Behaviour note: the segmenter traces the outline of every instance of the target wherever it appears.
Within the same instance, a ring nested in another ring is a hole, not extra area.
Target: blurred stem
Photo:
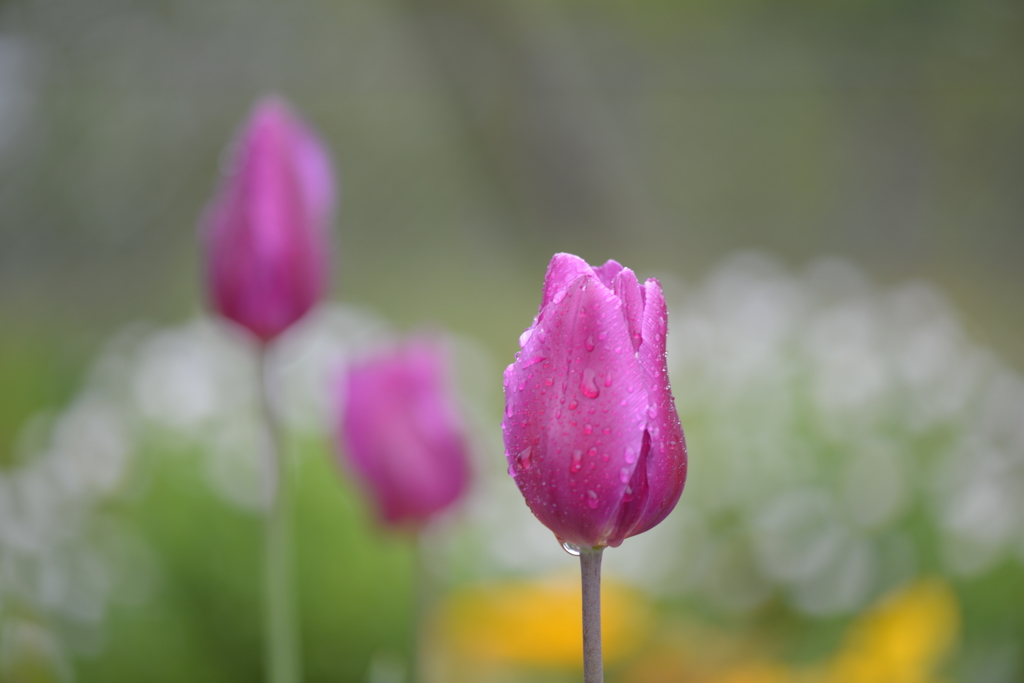
[[[600,573],[603,548],[592,548],[590,549],[581,549],[580,555],[581,569],[584,673],[584,683],[603,683],[603,669],[600,600]]]
[[[413,536],[414,586],[414,605],[412,647],[412,656],[409,680],[413,683],[424,683],[425,679],[424,666],[424,658],[425,646],[423,639],[426,618],[428,614],[434,589],[432,578],[426,566],[424,548],[425,539],[422,530],[418,530]]]
[[[301,661],[293,591],[292,556],[290,525],[290,484],[289,469],[285,454],[280,423],[275,408],[275,386],[268,346],[262,345],[259,354],[260,376],[260,403],[267,436],[267,493],[268,497],[264,565],[265,615],[265,661],[266,679],[268,683],[299,683],[301,679]]]

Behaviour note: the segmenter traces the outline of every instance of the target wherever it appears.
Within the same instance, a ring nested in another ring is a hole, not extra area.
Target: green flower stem
[[[431,664],[428,654],[429,640],[426,635],[428,631],[428,620],[435,606],[440,587],[428,565],[426,548],[428,541],[423,529],[419,528],[412,537],[414,552],[414,617],[412,641],[412,657],[409,678],[410,683],[422,683],[428,679],[427,670]]]
[[[593,548],[591,549],[581,549],[580,556],[581,568],[584,676],[584,683],[604,683],[603,670],[600,602],[600,573],[603,548]]]
[[[264,566],[265,616],[265,669],[267,683],[301,683],[300,644],[295,610],[290,520],[290,484],[289,469],[285,454],[281,429],[274,402],[275,389],[268,350],[265,344],[259,353],[260,375],[260,403],[267,436],[268,505],[267,510]]]

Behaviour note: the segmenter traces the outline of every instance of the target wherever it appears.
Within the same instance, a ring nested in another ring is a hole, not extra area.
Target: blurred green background
[[[474,341],[493,377],[475,377],[484,427],[482,460],[502,469],[499,374],[536,309],[544,269],[552,253],[569,250],[596,264],[610,258],[685,288],[703,281],[735,251],[756,248],[795,270],[826,254],[849,260],[880,288],[925,279],[945,295],[970,338],[1006,361],[1009,374],[1024,367],[1024,6],[1014,0],[668,1],[663,0],[333,1],[0,0],[0,467],[24,467],[55,415],[71,404],[116,334],[142,321],[154,329],[186,322],[203,309],[194,225],[216,182],[223,149],[257,97],[280,92],[305,114],[333,151],[341,182],[334,299],[373,311],[402,329],[435,324]],[[0,676],[13,681],[259,681],[259,517],[226,503],[202,481],[199,454],[152,459],[94,508],[138,539],[151,585],[57,626],[0,591],[0,622],[40,623],[53,637],[9,629],[0,635]],[[322,436],[294,437],[305,458],[296,525],[308,681],[388,681],[387,654],[411,652],[413,552],[403,539],[380,538],[360,499],[335,472]],[[1012,560],[957,591],[966,614],[1006,635],[1005,664],[952,669],[955,680],[1022,681],[1021,566]],[[781,617],[771,606],[753,616],[709,616],[727,631],[794,619],[806,633],[839,633],[852,617]],[[795,638],[792,651],[827,652],[839,637]],[[0,574],[32,573],[0,544]],[[685,615],[691,606],[663,599],[658,609]],[[173,450],[155,438],[140,450]]]

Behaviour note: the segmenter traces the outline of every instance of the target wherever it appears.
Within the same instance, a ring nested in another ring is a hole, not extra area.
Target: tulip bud
[[[334,207],[334,180],[330,161],[324,146],[282,100],[265,99],[256,106],[233,148],[227,173],[199,224],[205,248],[207,289],[212,306],[225,317],[247,329],[263,342],[272,340],[307,313],[324,294],[330,275],[330,228]]]
[[[337,379],[336,391],[340,405],[339,456],[364,486],[375,503],[381,521],[390,526],[423,523],[461,497],[468,485],[469,467],[465,432],[448,393],[446,357],[435,343],[420,339],[408,341],[401,347],[387,351],[347,368]]]
[[[648,530],[662,521],[677,504],[686,479],[688,455],[669,383],[666,362],[667,309],[659,282],[649,278],[642,287],[632,271],[611,260],[596,269],[574,255],[556,254],[548,267],[539,315],[519,339],[522,350],[504,373],[506,408],[502,426],[509,470],[532,512],[562,543],[581,548],[617,547],[626,538]]]

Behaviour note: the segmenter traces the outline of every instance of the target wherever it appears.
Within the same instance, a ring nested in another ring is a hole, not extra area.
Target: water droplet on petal
[[[565,551],[569,554],[573,556],[580,556],[580,549],[577,545],[570,543],[566,542],[562,542],[562,546]]]
[[[588,506],[592,509],[596,509],[599,504],[598,494],[592,490],[587,490],[587,502]]]
[[[617,346],[613,348],[616,354],[621,354],[622,350],[621,346]]]
[[[563,301],[566,295],[566,290],[561,290],[556,292],[552,299],[552,303],[557,305]]]
[[[628,483],[632,473],[628,467],[624,467],[620,469],[620,481],[624,484]]]
[[[654,404],[650,405],[647,412],[648,412],[649,417],[653,419],[657,416],[657,408]]]
[[[546,359],[544,356],[538,356],[533,356],[522,361],[522,367],[524,368],[529,367],[538,363]]]
[[[589,435],[593,432],[592,426],[589,422],[584,425],[584,433],[585,435]]]
[[[591,368],[586,368],[583,372],[583,376],[580,387],[581,392],[587,397],[592,399],[597,398],[600,392],[595,380],[595,371]]]
[[[623,502],[628,502],[632,500],[634,496],[633,495],[633,490],[631,486],[627,486],[624,493],[623,498]]]
[[[555,417],[556,419],[560,419],[562,412],[560,407],[556,407],[555,412]]]
[[[612,375],[610,371],[606,374],[604,385],[606,387],[610,387],[612,384]]]
[[[532,446],[527,446],[524,450],[519,453],[516,458],[516,462],[519,467],[524,470],[529,470],[532,465]]]
[[[520,382],[517,386],[517,390],[520,391],[520,392],[524,390],[526,384],[525,380]]]
[[[544,384],[547,386],[552,386],[553,384],[553,378],[549,378],[551,377],[545,379]]]
[[[592,447],[588,450],[588,454],[591,458],[592,457],[596,456],[597,452],[597,451],[596,447]]]
[[[526,329],[519,337],[519,343],[521,348],[525,348],[533,334],[534,328],[531,327]]]
[[[603,340],[605,339],[607,335],[607,331],[602,330],[598,335],[598,340]]]
[[[574,410],[578,407],[578,403],[574,398],[573,400],[569,402],[568,406],[569,410]]]
[[[575,473],[579,472],[582,468],[582,456],[583,454],[581,450],[575,450],[572,455],[571,459],[570,470],[571,473]]]
[[[627,448],[625,451],[624,456],[626,463],[631,464],[635,463],[637,459],[637,455],[635,451],[631,448]]]
[[[586,338],[584,343],[585,347],[588,352],[592,352],[595,348],[595,344],[594,339],[592,335],[591,335]]]

